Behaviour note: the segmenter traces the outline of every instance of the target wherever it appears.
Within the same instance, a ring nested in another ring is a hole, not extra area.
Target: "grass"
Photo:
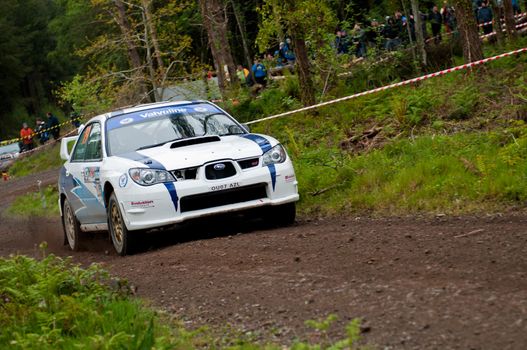
[[[499,211],[508,206],[522,207],[527,199],[527,132],[522,128],[484,133],[462,133],[454,135],[421,136],[413,140],[404,139],[392,142],[384,147],[361,155],[350,155],[339,149],[329,150],[325,149],[305,151],[296,161],[297,175],[301,185],[302,207],[303,211],[310,214],[325,215],[343,214],[353,212],[369,212],[382,215],[393,215],[418,212],[455,214],[486,211]]]
[[[54,215],[56,216],[60,215],[57,203],[58,197],[58,191],[56,186],[48,186],[43,188],[41,192],[34,192],[23,195],[16,198],[7,209],[7,214],[23,217],[30,217],[34,216],[43,217]]]
[[[96,264],[85,269],[72,264],[70,260],[44,254],[43,259],[38,260],[22,256],[13,256],[9,258],[0,258],[0,320],[0,348],[19,349],[164,349],[257,349],[278,350],[284,348],[277,344],[260,344],[242,336],[223,334],[219,337],[204,329],[188,331],[176,320],[172,320],[165,314],[149,307],[133,296],[133,287],[123,280],[113,278]],[[364,349],[357,344],[360,338],[360,320],[354,320],[347,326],[347,338],[334,341],[327,336],[328,329],[337,317],[331,315],[325,320],[307,322],[321,337],[320,343],[313,344],[296,341],[290,348],[299,350],[342,349]],[[45,250],[45,243],[40,247]]]
[[[57,144],[28,156],[24,156],[16,161],[14,165],[9,170],[10,176],[14,178],[27,176],[27,175],[42,171],[61,167],[64,161],[60,157],[60,143],[55,143]]]

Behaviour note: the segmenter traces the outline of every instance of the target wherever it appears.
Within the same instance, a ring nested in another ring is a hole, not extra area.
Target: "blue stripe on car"
[[[261,136],[253,134],[246,134],[240,136],[254,142],[258,144],[262,151],[262,155],[271,149],[272,149],[271,143],[265,138]],[[275,190],[276,180],[276,169],[274,164],[271,164],[267,166],[269,170],[271,177],[273,191]]]
[[[128,159],[143,163],[150,168],[153,169],[167,170],[161,163],[156,160],[146,156],[137,152],[131,152],[119,156],[119,157]],[[175,186],[172,182],[164,183],[164,185],[168,191],[175,208],[177,213],[178,207],[178,200],[179,200]]]

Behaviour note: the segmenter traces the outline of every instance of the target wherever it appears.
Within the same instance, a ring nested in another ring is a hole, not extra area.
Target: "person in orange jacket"
[[[21,144],[21,150],[22,152],[27,151],[33,149],[34,146],[33,141],[33,131],[29,126],[28,128],[28,124],[24,122],[23,125],[22,129],[20,131],[20,138],[22,139]]]

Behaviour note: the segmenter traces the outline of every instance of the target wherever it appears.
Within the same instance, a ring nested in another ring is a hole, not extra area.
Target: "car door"
[[[67,195],[74,210],[77,218],[81,224],[106,223],[106,215],[100,178],[100,167],[102,163],[101,125],[98,121],[88,125],[83,129],[66,169],[66,176],[71,177],[74,184],[70,191]]]

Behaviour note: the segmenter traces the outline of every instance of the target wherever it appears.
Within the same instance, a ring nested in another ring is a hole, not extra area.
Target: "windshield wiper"
[[[137,151],[152,148],[164,145],[168,143],[176,141],[182,138],[177,137],[179,138],[177,138],[170,140],[155,144],[143,146],[135,150]]]

